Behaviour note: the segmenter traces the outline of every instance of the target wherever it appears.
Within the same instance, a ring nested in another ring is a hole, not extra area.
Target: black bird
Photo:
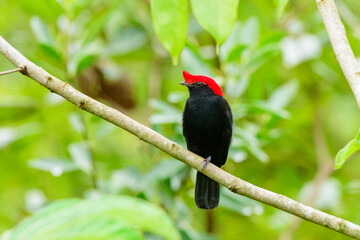
[[[189,150],[199,155],[205,159],[204,168],[210,162],[219,167],[225,164],[232,136],[232,113],[229,105],[223,97],[222,91],[218,84],[212,79],[208,77],[200,75],[192,75],[183,70],[183,74],[185,81],[180,84],[187,86],[190,94],[187,100],[183,115],[183,133]],[[209,178],[200,172],[197,172],[195,194],[195,200],[197,207],[204,209],[212,209],[218,206],[219,200],[219,183]]]

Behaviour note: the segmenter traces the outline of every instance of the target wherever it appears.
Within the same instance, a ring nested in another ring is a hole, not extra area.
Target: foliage
[[[178,63],[178,59],[182,49],[185,44],[186,40],[186,36],[188,23],[188,11],[187,0],[173,0],[169,1],[153,0],[151,3],[151,10],[154,29],[159,37],[164,46],[171,54],[173,58],[173,62],[175,65]]]
[[[200,24],[213,36],[216,41],[217,45],[217,54],[219,54],[220,45],[226,40],[231,33],[236,22],[237,16],[238,0],[212,0],[208,1],[206,7],[204,7],[204,2],[199,0],[191,0],[191,4],[194,15]]]
[[[314,1],[211,0],[206,6],[200,1],[87,0],[31,1],[1,1],[0,34],[32,61],[90,96],[124,112],[131,117],[150,126],[167,137],[185,146],[181,130],[181,115],[188,93],[180,84],[182,70],[213,77],[221,85],[234,113],[234,136],[225,170],[254,184],[304,202],[312,202],[318,208],[359,224],[359,163],[357,154],[359,135],[347,145],[348,140],[353,138],[359,126],[360,115],[350,89],[339,68]],[[277,210],[222,189],[220,205],[211,217],[195,207],[193,198],[195,171],[140,141],[122,130],[80,110],[19,74],[10,74],[0,78],[0,217],[0,234],[5,238],[26,231],[37,231],[37,221],[50,224],[49,217],[62,211],[64,219],[59,217],[57,228],[42,228],[55,236],[79,239],[99,238],[156,239],[160,236],[175,239],[179,233],[182,239],[237,239],[240,235],[247,239],[276,239],[288,234],[294,239],[345,239],[341,235],[309,223],[303,223],[297,227],[294,218]],[[347,29],[350,43],[356,55],[360,55],[358,25],[360,2],[352,0],[337,3]],[[314,179],[345,144],[337,157],[337,163],[342,165],[353,152],[353,160],[320,182]],[[12,69],[11,65],[5,58],[0,58],[1,71]],[[66,226],[65,217],[79,217],[77,224]],[[158,221],[171,226],[170,237],[161,232],[164,227]],[[136,220],[141,215],[149,216],[142,226]],[[160,219],[147,214],[160,213]],[[131,217],[126,222],[123,217],[124,213]],[[178,60],[178,66],[171,65]]]
[[[179,234],[171,221],[163,210],[142,200],[128,197],[105,197],[94,200],[89,200],[83,201],[76,199],[59,200],[44,208],[34,216],[22,222],[11,232],[3,239],[15,239],[95,239],[144,239],[139,231],[146,231],[160,236],[164,239],[181,239]]]
[[[346,146],[339,151],[336,156],[335,168],[338,169],[342,167],[347,159],[354,153],[360,150],[360,130],[359,130],[356,136],[356,137],[346,144]]]

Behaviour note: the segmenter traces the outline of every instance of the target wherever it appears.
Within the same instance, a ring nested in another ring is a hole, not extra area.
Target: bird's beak
[[[189,87],[191,87],[191,84],[187,83],[184,81],[179,84]]]

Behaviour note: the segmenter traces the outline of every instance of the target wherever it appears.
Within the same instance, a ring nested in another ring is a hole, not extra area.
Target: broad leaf
[[[335,165],[335,169],[339,169],[343,166],[345,162],[351,155],[359,150],[360,150],[360,145],[358,141],[359,140],[360,130],[356,137],[346,144],[346,146],[339,151],[336,156]]]
[[[206,1],[200,0],[191,0],[191,4],[192,10],[197,20],[203,28],[207,30],[214,38],[217,44],[217,52],[219,55],[219,48],[229,36],[233,30],[236,22],[239,2],[238,0],[210,0]]]
[[[158,235],[164,239],[173,240],[180,239],[180,235],[171,220],[162,209],[145,201],[139,199],[128,197],[112,197],[108,196],[95,200],[82,200],[74,199],[60,200],[50,205],[32,217],[22,222],[17,226],[14,229],[6,239],[9,240],[36,240],[40,239],[63,240],[83,240],[88,239],[92,240],[111,239],[135,239],[133,240],[143,239],[141,231],[149,232]]]
[[[177,65],[179,56],[185,44],[186,40],[187,31],[188,23],[188,5],[187,0],[151,0],[151,13],[154,29],[161,42],[165,48],[171,55],[173,59],[173,64]]]

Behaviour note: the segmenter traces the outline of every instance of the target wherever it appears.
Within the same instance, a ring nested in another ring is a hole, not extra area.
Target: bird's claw
[[[204,160],[205,163],[204,164],[202,168],[202,169],[205,168],[206,168],[206,166],[210,163],[211,159],[211,156],[210,156],[205,159]]]

